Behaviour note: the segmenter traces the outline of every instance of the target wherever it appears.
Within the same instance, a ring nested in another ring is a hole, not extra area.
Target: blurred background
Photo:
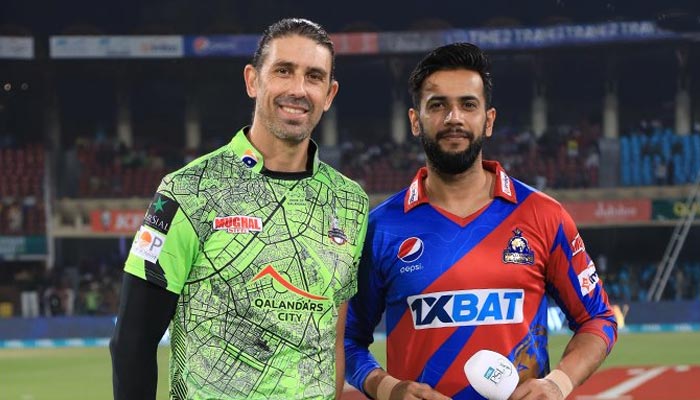
[[[149,201],[164,174],[229,141],[233,133],[250,122],[252,103],[245,94],[242,73],[264,28],[281,17],[299,16],[319,22],[331,33],[337,49],[336,75],[341,93],[314,133],[323,159],[360,183],[370,195],[373,205],[406,186],[424,160],[419,142],[411,136],[406,115],[410,102],[407,90],[408,74],[417,61],[433,47],[456,41],[471,41],[488,51],[493,63],[494,103],[499,113],[493,137],[485,146],[485,157],[499,160],[511,175],[559,199],[573,215],[626,332],[700,332],[700,231],[696,215],[700,210],[700,25],[698,1],[575,1],[571,0],[456,2],[433,3],[409,0],[400,2],[242,1],[229,0],[120,2],[3,0],[0,10],[0,348],[104,347],[113,327],[123,263]],[[552,329],[561,328],[561,314],[552,311]]]

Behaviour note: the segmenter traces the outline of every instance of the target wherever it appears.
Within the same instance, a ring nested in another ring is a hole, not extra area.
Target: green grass
[[[92,400],[111,399],[111,368],[108,348],[64,348],[60,349],[0,349],[0,399],[5,400],[59,400],[88,399]],[[614,366],[700,364],[700,333],[654,333],[621,335],[615,348],[604,364],[603,368]],[[160,370],[158,400],[167,400],[167,376],[168,348],[161,348],[159,352],[159,366]],[[565,335],[555,335],[551,337],[550,350],[553,365],[557,362],[569,337]],[[372,349],[381,363],[384,363],[384,342],[374,344]]]
[[[92,348],[23,349],[0,349],[0,400],[54,400],[87,399],[93,400],[112,399],[111,378],[111,364],[108,347]],[[168,348],[160,348],[159,353],[159,393],[156,399],[167,399],[167,376]]]

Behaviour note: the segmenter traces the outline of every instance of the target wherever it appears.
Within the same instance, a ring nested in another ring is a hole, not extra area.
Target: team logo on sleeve
[[[256,156],[252,150],[248,149],[247,149],[241,158],[241,160],[247,167],[252,168],[258,163],[258,160]]]
[[[580,234],[577,234],[576,236],[571,242],[572,257],[580,253],[585,251],[585,246]]]
[[[234,216],[216,217],[212,224],[213,230],[224,230],[230,233],[239,233],[262,232],[263,226],[262,219],[258,217],[245,216],[241,215]]]
[[[170,228],[170,226],[179,207],[179,204],[174,200],[160,193],[156,193],[144,217],[144,225],[148,226],[163,234],[167,234]]]
[[[139,257],[152,263],[157,261],[166,239],[165,235],[151,230],[143,226],[141,226],[132,244],[131,253]]]
[[[585,296],[586,295],[592,292],[599,281],[599,278],[593,261],[591,261],[585,270],[578,274],[578,279],[581,289],[581,294]]]
[[[397,256],[400,260],[406,263],[410,263],[414,262],[419,259],[422,255],[424,248],[424,244],[420,238],[416,237],[412,237],[403,241],[400,246],[398,251]]]
[[[521,264],[532,265],[534,262],[534,253],[529,246],[528,240],[522,235],[522,231],[517,228],[513,232],[514,236],[509,239],[507,247],[503,252],[503,262],[506,263]]]
[[[343,230],[340,228],[338,218],[334,215],[331,220],[331,228],[328,232],[328,236],[332,241],[338,245],[344,245],[347,241],[347,237]]]

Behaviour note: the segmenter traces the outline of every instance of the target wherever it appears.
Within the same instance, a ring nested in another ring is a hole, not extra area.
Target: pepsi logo
[[[400,246],[397,256],[400,260],[406,263],[410,263],[414,262],[419,259],[422,255],[424,249],[424,245],[421,239],[416,237],[412,237],[403,241]]]
[[[198,37],[194,40],[193,45],[194,48],[197,53],[204,51],[208,48],[210,44],[209,40],[205,37]]]

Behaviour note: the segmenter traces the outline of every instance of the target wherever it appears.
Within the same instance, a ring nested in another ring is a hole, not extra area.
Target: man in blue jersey
[[[507,356],[516,367],[520,382],[510,399],[563,399],[599,367],[617,339],[617,326],[604,289],[572,218],[557,201],[508,176],[497,161],[482,160],[483,142],[492,135],[496,112],[492,105],[492,84],[487,56],[477,47],[463,42],[436,48],[416,66],[409,80],[414,105],[408,112],[413,135],[422,140],[428,164],[419,170],[409,187],[386,200],[372,211],[359,271],[359,290],[350,303],[346,328],[346,380],[374,399],[483,399],[471,385],[464,372],[465,361],[484,348]],[[551,296],[567,315],[570,328],[575,332],[557,368],[550,370],[547,348],[547,295]],[[387,371],[382,369],[368,350],[376,326],[385,311],[387,330]]]

